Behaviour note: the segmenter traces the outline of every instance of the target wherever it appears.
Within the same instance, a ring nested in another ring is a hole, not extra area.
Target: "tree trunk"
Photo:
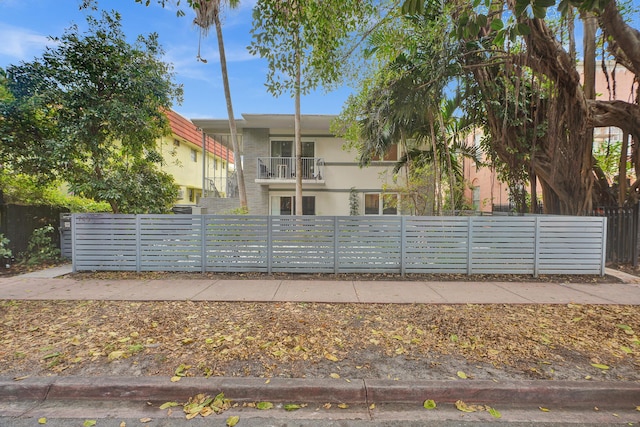
[[[234,115],[230,90],[224,44],[221,23],[216,12],[214,19],[218,44],[222,77],[228,115],[234,159],[235,168],[237,176],[240,205],[241,209],[248,212],[246,189],[243,170],[242,159],[242,154],[239,147],[236,123]]]
[[[299,50],[295,53],[296,55],[295,98],[295,116],[294,121],[295,145],[296,167],[296,185],[295,198],[296,202],[295,211],[295,215],[303,215],[303,209],[302,180],[303,177],[302,164],[302,152],[301,129],[301,108],[300,104],[301,92],[301,63],[300,52]]]

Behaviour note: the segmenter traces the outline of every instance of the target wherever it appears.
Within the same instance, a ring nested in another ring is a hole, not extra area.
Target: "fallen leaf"
[[[172,382],[176,382],[180,381],[182,377],[178,376],[175,376],[171,377],[170,381]]]
[[[110,353],[109,352],[108,359],[110,361],[116,360],[123,357],[124,353],[123,351],[114,351]]]
[[[38,421],[39,424],[46,424],[47,422],[47,418],[43,417],[41,418],[39,418]]]
[[[539,407],[539,409],[543,412],[550,412],[550,409],[543,407]]]
[[[340,408],[342,409],[346,409],[350,406],[349,405],[345,403],[341,403],[337,405],[339,409]]]
[[[424,401],[423,406],[426,409],[430,409],[428,410],[434,409],[438,406],[437,405],[435,401],[431,399],[429,399]]]
[[[338,379],[340,378],[340,375],[336,373],[331,373],[330,376],[331,378]]]
[[[494,408],[490,407],[487,407],[487,411],[488,411],[490,415],[497,419],[501,418],[501,413]]]
[[[27,376],[16,377],[12,379],[15,381],[21,381],[30,377],[30,375],[26,375]]]
[[[166,402],[160,406],[159,409],[163,410],[166,409],[173,407],[175,407],[179,405],[177,402]]]
[[[233,427],[237,425],[239,421],[239,416],[229,416],[226,421],[226,425],[229,427]]]
[[[152,421],[152,419],[147,417],[143,418],[142,417],[139,421],[142,423],[148,423]]]
[[[455,405],[457,409],[463,412],[476,412],[476,409],[467,405],[466,403],[461,400],[459,400],[455,402]]]
[[[370,410],[374,410],[376,406],[375,403],[371,403],[369,407]]]
[[[97,421],[95,420],[85,420],[83,424],[83,427],[92,427],[96,425]]]
[[[260,402],[256,404],[256,408],[262,410],[268,410],[273,408],[273,403],[269,402]]]
[[[329,353],[325,353],[324,356],[327,359],[331,361],[337,362],[339,359],[334,355]]]
[[[286,404],[283,406],[286,411],[292,411],[297,410],[301,408],[301,405],[297,404]]]
[[[595,368],[603,370],[607,370],[611,368],[607,365],[595,363],[592,363],[591,366],[595,367]]]
[[[466,379],[468,378],[466,374],[462,371],[458,371],[457,374],[458,377],[462,379]]]
[[[119,427],[126,427],[126,423],[127,422],[123,421],[119,424]]]

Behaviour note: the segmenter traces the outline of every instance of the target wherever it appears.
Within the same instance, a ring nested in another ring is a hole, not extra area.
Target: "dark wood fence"
[[[9,247],[16,256],[25,251],[32,234],[35,229],[50,225],[54,227],[55,231],[52,237],[55,245],[59,245],[59,241],[58,226],[60,213],[66,210],[47,206],[26,206],[10,204],[0,204],[0,233],[10,240]]]
[[[607,240],[606,261],[616,263],[638,265],[639,226],[640,204],[634,206],[621,208],[617,207],[599,207],[593,210],[593,216],[607,217]]]

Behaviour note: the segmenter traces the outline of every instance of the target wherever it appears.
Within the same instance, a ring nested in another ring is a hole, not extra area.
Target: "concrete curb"
[[[199,393],[214,395],[223,391],[226,397],[236,402],[255,402],[259,401],[316,403],[383,404],[388,403],[421,404],[427,399],[432,399],[438,403],[452,403],[460,399],[469,404],[485,404],[516,407],[591,408],[595,406],[608,409],[623,408],[630,409],[640,405],[640,383],[635,382],[555,381],[516,381],[500,382],[467,380],[453,381],[422,381],[360,380],[320,379],[240,378],[221,377],[209,378],[183,378],[178,382],[173,383],[166,377],[36,377],[17,381],[0,376],[0,401],[63,401],[68,400],[182,402]]]

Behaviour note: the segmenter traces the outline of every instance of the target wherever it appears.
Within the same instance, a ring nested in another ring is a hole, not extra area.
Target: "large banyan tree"
[[[447,8],[446,12],[452,17],[450,29],[459,41],[461,63],[467,75],[468,93],[473,93],[476,101],[473,106],[480,111],[489,150],[504,166],[503,170],[521,180],[523,176],[531,180],[534,202],[537,182],[542,190],[545,213],[582,214],[589,211],[597,204],[623,203],[638,200],[640,183],[636,180],[627,189],[623,178],[615,193],[593,159],[593,127],[619,127],[624,133],[619,175],[626,176],[626,141],[630,135],[632,162],[636,178],[640,173],[640,107],[638,103],[638,78],[640,70],[640,33],[625,21],[620,4],[615,0],[562,0],[558,4],[553,0],[518,0],[432,1],[406,0],[402,11],[408,14],[433,14],[434,8]],[[601,67],[612,60],[625,67],[635,75],[634,93],[629,101],[596,99],[595,78],[597,62],[603,61]],[[582,49],[576,49],[574,27],[583,28]],[[584,67],[584,82],[578,69],[578,64]]]

